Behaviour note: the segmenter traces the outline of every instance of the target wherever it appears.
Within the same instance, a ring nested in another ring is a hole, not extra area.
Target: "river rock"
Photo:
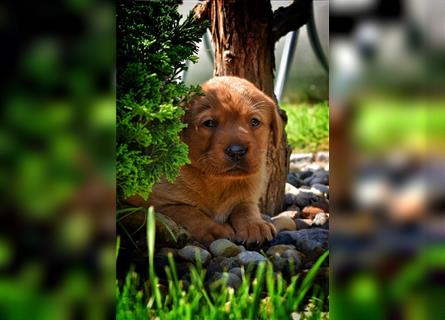
[[[329,161],[329,152],[325,151],[320,151],[316,153],[315,157],[315,161],[320,162],[325,162]]]
[[[303,180],[299,179],[296,173],[289,173],[287,177],[287,182],[297,188],[301,187],[303,184]]]
[[[222,273],[216,272],[211,278],[209,281],[210,283],[210,287],[216,288],[217,287],[222,287],[227,286],[232,288],[235,289],[239,288],[242,283],[242,282],[241,278],[237,275],[233,273],[228,272],[224,272]]]
[[[281,256],[286,250],[290,250],[295,249],[295,246],[291,245],[277,245],[270,247],[266,252],[266,254],[269,256],[276,256],[274,255]]]
[[[182,258],[188,261],[193,262],[197,262],[196,257],[200,260],[202,264],[204,264],[208,262],[211,258],[211,254],[206,250],[195,246],[188,245],[178,251],[178,255]]]
[[[308,206],[304,208],[303,209],[301,215],[302,218],[309,219],[314,219],[314,218],[318,213],[322,213],[324,212],[323,209],[316,207],[312,206]]]
[[[298,218],[294,220],[296,225],[296,229],[298,230],[303,229],[307,229],[311,227],[313,223],[313,220],[311,219],[304,219]]]
[[[230,273],[236,274],[241,280],[242,278],[243,277],[245,273],[243,268],[239,267],[237,267],[230,269],[229,272]]]
[[[245,251],[237,255],[237,259],[240,264],[244,266],[251,265],[251,264],[255,265],[259,263],[267,260],[264,256],[257,252],[253,251]]]
[[[298,195],[300,192],[300,190],[292,185],[288,183],[286,183],[285,186],[285,194]]]
[[[321,213],[317,213],[313,220],[313,225],[320,226],[324,226],[328,220],[328,215],[325,213],[323,212],[319,212]]]
[[[211,253],[215,256],[219,256],[230,257],[238,255],[241,251],[239,247],[234,243],[229,240],[225,239],[217,239],[210,244],[209,249]]]
[[[311,229],[305,229],[294,231],[284,231],[279,233],[269,244],[273,246],[273,245],[284,244],[290,244],[295,246],[297,250],[302,252],[309,258],[315,258],[322,254],[326,250],[328,249],[328,245],[329,231],[321,228],[313,228]]]
[[[316,183],[311,185],[312,188],[317,190],[324,194],[330,193],[329,192],[329,186],[328,186],[321,184]]]
[[[277,232],[281,232],[282,230],[286,230],[291,231],[296,230],[296,225],[294,221],[291,217],[283,216],[277,216],[272,218],[272,222]]]

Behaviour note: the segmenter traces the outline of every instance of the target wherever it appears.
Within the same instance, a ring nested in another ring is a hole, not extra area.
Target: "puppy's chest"
[[[216,191],[215,189],[213,193],[209,192],[203,194],[208,198],[204,201],[206,214],[213,218],[213,220],[219,223],[225,223],[235,207],[239,204],[245,202],[249,202],[257,200],[255,197],[256,196],[252,189],[243,185],[236,185],[234,186],[227,186]]]

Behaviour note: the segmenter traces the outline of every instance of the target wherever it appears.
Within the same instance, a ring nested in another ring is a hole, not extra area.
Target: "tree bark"
[[[271,6],[270,0],[215,0],[206,2],[206,14],[209,18],[215,53],[214,76],[221,76],[225,75],[242,77],[252,82],[261,90],[276,101],[273,84],[274,74],[274,51],[275,39],[272,30],[274,18]],[[261,199],[260,206],[262,213],[273,215],[282,211],[284,204],[284,192],[286,179],[289,167],[289,158],[290,150],[288,146],[284,129],[280,147],[275,150],[269,142],[268,159],[268,181],[266,190]],[[280,110],[283,120],[283,128],[286,121],[285,113]],[[202,6],[201,10],[205,12]]]

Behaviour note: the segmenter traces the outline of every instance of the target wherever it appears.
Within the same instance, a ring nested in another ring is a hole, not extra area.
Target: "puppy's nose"
[[[239,161],[241,159],[246,155],[247,151],[247,147],[244,145],[237,144],[233,144],[226,148],[225,153],[229,156],[231,160],[235,161]]]

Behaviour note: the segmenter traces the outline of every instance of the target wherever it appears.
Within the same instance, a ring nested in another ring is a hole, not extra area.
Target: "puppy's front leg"
[[[253,203],[243,203],[236,206],[233,210],[229,218],[229,222],[235,230],[235,238],[239,241],[248,243],[265,241],[263,239],[271,240],[276,233],[275,227],[262,219],[258,206]]]
[[[161,207],[157,211],[170,217],[177,223],[185,227],[197,241],[205,244],[209,244],[217,239],[223,238],[234,239],[235,235],[231,226],[227,224],[219,224],[215,222],[203,212],[195,207],[184,205],[170,205]]]

